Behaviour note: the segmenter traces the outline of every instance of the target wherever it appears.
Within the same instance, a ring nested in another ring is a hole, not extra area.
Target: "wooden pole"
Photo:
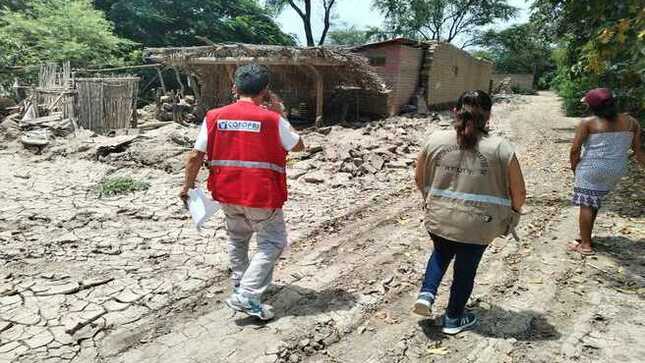
[[[16,76],[14,79],[14,83],[13,87],[15,95],[16,101],[18,102],[22,101],[22,98],[20,92],[21,88],[19,82],[19,80]]]
[[[232,64],[226,64],[225,66],[227,73],[228,76],[231,83],[234,84],[234,74],[235,72]]]
[[[312,65],[306,65],[311,72],[314,78],[315,87],[316,93],[315,121],[315,128],[319,128],[321,126],[323,119],[324,97],[324,82],[322,74]]]
[[[132,99],[132,109],[131,124],[131,128],[137,128],[138,124],[138,113],[137,109],[138,103],[138,81],[134,87],[133,86]]]
[[[196,102],[200,102],[201,104],[201,92],[199,88],[199,85],[197,81],[197,77],[191,73],[190,78],[191,76],[190,85],[191,87],[196,100]]]
[[[177,68],[173,67],[177,81],[180,87],[180,94],[182,98],[184,97],[185,93],[185,88],[183,83],[181,79],[181,76]]]
[[[161,68],[156,68],[157,73],[160,80],[161,85],[163,93],[163,95],[165,95],[167,94],[167,90],[162,73],[160,69]]]

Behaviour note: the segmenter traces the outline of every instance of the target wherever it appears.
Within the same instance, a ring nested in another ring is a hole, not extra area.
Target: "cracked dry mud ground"
[[[291,200],[286,209],[292,246],[279,263],[268,299],[279,317],[266,325],[230,312],[221,302],[229,294],[225,233],[219,216],[200,233],[195,232],[175,196],[180,179],[181,142],[146,154],[164,131],[149,133],[150,138],[100,162],[76,153],[37,156],[10,148],[0,151],[0,197],[0,361],[149,362],[463,362],[641,361],[645,350],[639,343],[645,335],[645,320],[640,313],[645,306],[645,197],[644,172],[632,168],[601,212],[596,233],[597,256],[584,259],[566,252],[565,247],[576,235],[576,211],[568,202],[572,179],[567,166],[568,146],[576,120],[562,116],[558,99],[550,92],[495,106],[493,128],[515,142],[529,188],[528,212],[520,226],[521,243],[497,239],[484,255],[471,304],[483,320],[477,330],[455,337],[443,336],[433,322],[409,314],[432,246],[422,226],[418,195],[413,191],[410,163],[425,135],[440,126],[427,120],[391,119],[366,128],[334,127],[328,136],[308,132],[309,143],[323,146],[315,155],[297,155],[290,163]],[[104,176],[123,174],[151,181],[152,189],[124,196],[98,199],[93,188]],[[382,170],[360,176],[338,171],[338,155],[358,145],[361,153],[378,154],[386,160]],[[435,310],[439,315],[446,304],[450,277],[448,273]],[[177,131],[190,139],[197,130]],[[151,155],[159,155],[159,160],[140,160]]]

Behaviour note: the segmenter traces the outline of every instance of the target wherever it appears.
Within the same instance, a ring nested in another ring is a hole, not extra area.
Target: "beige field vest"
[[[425,177],[426,210],[425,225],[429,232],[453,241],[476,244],[488,244],[498,237],[509,233],[509,225],[516,214],[512,211],[508,180],[508,167],[514,155],[513,147],[502,138],[484,135],[473,150],[465,150],[458,145],[455,130],[435,132],[431,135],[424,151],[426,156]]]

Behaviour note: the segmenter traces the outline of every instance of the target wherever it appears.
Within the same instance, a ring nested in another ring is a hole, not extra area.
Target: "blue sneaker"
[[[413,308],[413,313],[423,316],[431,316],[431,309],[434,302],[434,297],[431,293],[425,292],[421,292],[418,296]]]
[[[450,318],[446,315],[444,315],[443,324],[443,328],[442,330],[444,334],[454,335],[466,330],[473,328],[478,322],[477,317],[473,313],[465,312],[461,317],[457,318]]]
[[[235,293],[225,300],[225,303],[228,307],[237,312],[241,312],[251,316],[254,316],[264,321],[272,320],[274,316],[271,306],[264,304],[258,302],[244,297],[239,294]]]

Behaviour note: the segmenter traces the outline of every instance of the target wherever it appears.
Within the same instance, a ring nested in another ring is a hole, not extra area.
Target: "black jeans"
[[[435,235],[431,234],[430,235],[434,242],[434,250],[430,259],[427,265],[425,276],[422,287],[421,293],[429,293],[436,297],[437,291],[443,277],[449,265],[453,258],[455,259],[454,268],[454,273],[450,296],[446,314],[450,318],[457,318],[462,316],[467,302],[473,290],[474,280],[480,260],[487,246],[457,242],[451,241]]]

